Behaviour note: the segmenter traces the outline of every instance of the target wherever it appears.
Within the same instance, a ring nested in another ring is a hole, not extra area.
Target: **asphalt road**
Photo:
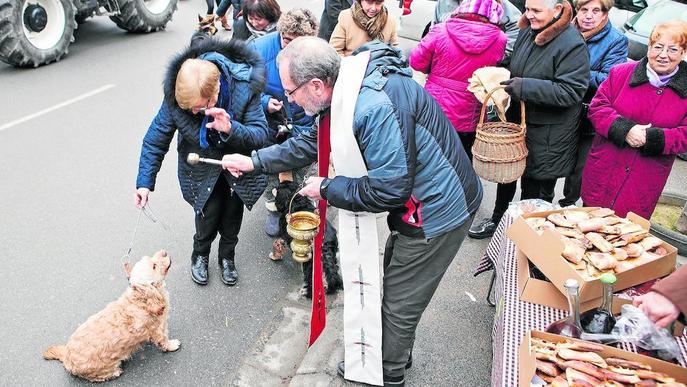
[[[143,35],[124,33],[105,17],[90,19],[79,28],[68,56],[58,63],[32,70],[20,70],[0,63],[0,255],[3,263],[0,278],[0,386],[89,385],[68,375],[59,363],[42,360],[40,353],[48,345],[64,343],[79,324],[123,293],[127,283],[119,261],[131,242],[138,214],[132,203],[141,140],[162,99],[161,81],[167,59],[186,44],[195,25],[196,13],[204,13],[204,2],[184,0],[165,32]],[[241,277],[238,287],[226,288],[220,281],[213,249],[210,284],[204,288],[193,284],[188,274],[193,230],[193,212],[181,197],[176,176],[177,159],[173,141],[150,201],[157,223],[142,217],[132,253],[134,259],[165,247],[175,260],[166,283],[171,296],[170,335],[183,343],[177,353],[162,353],[148,345],[124,365],[124,374],[112,385],[141,386],[221,385],[231,383],[244,356],[270,331],[287,293],[295,291],[300,283],[299,268],[290,261],[275,264],[266,258],[272,241],[262,232],[265,210],[261,203],[245,216],[236,258]],[[415,346],[414,365],[407,378],[409,386],[488,386],[491,369],[491,326],[494,310],[483,303],[489,276],[472,277],[472,272],[487,243],[467,239],[420,322]],[[687,183],[687,162],[677,162],[667,188],[680,191]],[[476,219],[489,215],[494,198],[495,185],[486,183],[484,203]],[[297,5],[321,13],[321,0],[281,1],[284,10]],[[405,52],[415,43],[401,40]],[[26,121],[7,126],[25,117]]]

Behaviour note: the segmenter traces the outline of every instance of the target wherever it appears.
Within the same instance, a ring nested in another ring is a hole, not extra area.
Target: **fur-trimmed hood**
[[[207,39],[188,47],[183,51],[175,55],[169,63],[164,80],[164,92],[165,100],[176,106],[175,89],[176,78],[181,66],[186,59],[198,58],[200,56],[207,53],[216,52],[226,58],[224,66],[220,66],[220,70],[224,69],[228,70],[233,78],[239,81],[245,81],[250,83],[251,91],[255,93],[261,93],[265,85],[265,69],[262,60],[259,55],[250,49],[244,42],[235,40],[229,41],[212,37],[207,38]]]
[[[536,33],[534,40],[535,44],[542,46],[548,43],[554,39],[559,35],[567,28],[571,26],[572,14],[572,8],[570,4],[567,0],[563,0],[562,5],[563,5],[563,9],[560,15],[556,18],[547,26],[542,30]],[[530,23],[525,14],[523,14],[518,22],[518,28],[523,29],[530,27]]]

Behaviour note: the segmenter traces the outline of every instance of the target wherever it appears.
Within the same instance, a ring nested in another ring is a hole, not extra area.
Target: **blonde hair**
[[[295,8],[282,15],[281,16],[277,24],[277,29],[281,35],[287,34],[294,37],[309,36],[315,36],[318,31],[318,22],[316,17],[309,9],[299,8]]]
[[[607,14],[614,5],[614,0],[598,0],[601,5],[602,11]],[[593,1],[594,0],[575,0],[574,5],[575,3],[575,9],[578,10],[583,6]]]
[[[182,65],[176,77],[175,92],[175,97],[178,105],[183,109],[190,109],[202,99],[207,98],[211,98],[218,94],[219,90],[219,80],[220,72],[216,65],[209,61],[198,59],[187,59]]]
[[[683,50],[687,50],[687,22],[680,20],[671,21],[660,23],[655,26],[650,35],[649,41],[649,45],[652,45],[658,41],[664,34],[670,37],[672,37],[675,42],[678,43]]]

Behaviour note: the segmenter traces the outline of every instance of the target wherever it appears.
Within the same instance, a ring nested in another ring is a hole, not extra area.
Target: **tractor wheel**
[[[0,0],[0,60],[9,64],[20,67],[35,67],[57,61],[68,52],[68,46],[73,40],[74,31],[77,27],[75,19],[75,8],[71,0]]]
[[[174,12],[177,8],[177,4],[178,0],[118,0],[120,10],[120,14],[109,17],[115,22],[117,26],[127,31],[134,32],[144,33],[157,31],[165,28],[166,24],[171,20]]]

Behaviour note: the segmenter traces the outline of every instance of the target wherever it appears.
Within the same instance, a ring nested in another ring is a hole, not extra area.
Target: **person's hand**
[[[135,195],[135,206],[139,209],[143,208],[146,204],[147,204],[150,191],[148,188],[141,187],[136,190]]]
[[[223,109],[214,107],[205,110],[205,115],[214,117],[214,121],[207,124],[206,123],[206,127],[227,134],[231,131],[231,123],[229,114]]]
[[[245,172],[249,172],[254,170],[254,166],[252,160],[249,156],[238,154],[231,154],[223,156],[222,161],[222,167],[228,171],[234,176],[238,178]]]
[[[268,102],[267,109],[268,113],[272,114],[282,109],[283,105],[283,102],[273,98],[270,98]]]
[[[645,313],[656,326],[660,328],[667,328],[672,322],[676,320],[680,313],[678,307],[667,298],[660,294],[653,291],[635,298],[633,301],[633,305]]]
[[[637,124],[632,127],[626,136],[626,141],[630,146],[635,148],[643,146],[646,142],[646,129],[650,128],[652,124],[642,125]]]
[[[321,184],[325,177],[317,177],[313,176],[306,180],[306,184],[298,193],[303,196],[318,200],[321,200],[322,198],[320,194],[320,188]]]
[[[519,98],[522,92],[523,79],[519,77],[516,77],[500,82],[501,85],[505,85],[505,90],[510,96]]]

